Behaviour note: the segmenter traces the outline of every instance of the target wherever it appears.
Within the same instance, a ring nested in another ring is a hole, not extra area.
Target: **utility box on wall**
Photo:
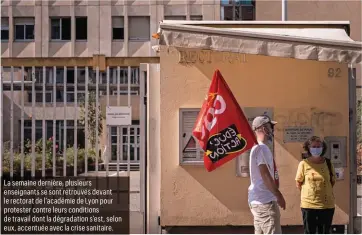
[[[326,136],[324,139],[327,145],[327,151],[325,155],[326,157],[330,159],[332,163],[335,168],[347,167],[347,160],[346,162],[347,156],[347,137],[345,136]]]

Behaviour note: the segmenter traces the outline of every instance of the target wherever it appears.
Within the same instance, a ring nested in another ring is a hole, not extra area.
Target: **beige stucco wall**
[[[275,135],[275,151],[281,179],[280,191],[284,194],[287,204],[287,209],[282,212],[281,225],[301,225],[302,221],[299,204],[300,200],[300,193],[295,187],[294,179],[298,163],[301,159],[302,143],[283,143],[283,127],[288,126],[299,125],[313,126],[315,134],[321,136],[348,136],[348,92],[347,65],[341,64],[251,55],[247,55],[245,64],[242,56],[228,53],[213,52],[210,60],[205,60],[204,56],[199,58],[197,63],[185,65],[178,64],[179,55],[175,48],[161,50],[160,107],[161,125],[160,129],[161,179],[161,226],[191,225],[252,225],[252,216],[249,210],[247,200],[247,189],[249,185],[249,178],[236,177],[235,168],[235,160],[230,162],[213,172],[209,173],[201,166],[179,166],[179,108],[200,108],[208,89],[214,70],[219,69],[226,80],[240,105],[246,107],[273,107],[274,119],[279,122]],[[337,182],[334,190],[336,198],[336,211],[334,219],[336,224],[348,224],[349,196],[349,175],[345,173],[345,180]],[[329,79],[326,72],[330,67],[342,69],[342,76],[338,79]],[[344,172],[350,172],[347,167]]]

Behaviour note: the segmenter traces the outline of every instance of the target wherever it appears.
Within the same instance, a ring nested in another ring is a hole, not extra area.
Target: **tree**
[[[81,99],[80,104],[81,111],[80,122],[88,130],[88,138],[92,148],[95,148],[96,142],[102,134],[103,128],[103,115],[101,111],[101,109],[100,102],[96,108],[96,95],[95,91],[91,91],[89,92],[88,93],[88,125],[87,127],[85,125],[85,97]],[[96,111],[98,107],[98,135],[97,137],[96,135],[96,122],[97,118]]]
[[[362,144],[362,129],[361,131],[362,125],[362,119],[361,121],[362,115],[362,100],[357,100],[357,115],[356,119],[357,123],[356,127],[357,129],[357,144],[360,145]]]

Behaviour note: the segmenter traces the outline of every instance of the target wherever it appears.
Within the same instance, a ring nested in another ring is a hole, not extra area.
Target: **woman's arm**
[[[303,165],[304,167],[303,161],[301,161],[298,166],[298,167],[295,179],[296,181],[296,186],[300,191],[302,186],[302,185],[304,181],[304,169]]]
[[[302,184],[301,182],[296,181],[296,187],[300,190],[301,190]]]
[[[336,174],[335,169],[333,165],[334,164],[331,164],[332,176],[331,183],[332,187],[334,187],[336,180]]]

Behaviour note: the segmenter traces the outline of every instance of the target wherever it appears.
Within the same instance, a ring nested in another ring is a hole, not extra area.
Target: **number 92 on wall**
[[[327,73],[328,77],[331,78],[337,78],[342,77],[342,69],[340,68],[328,68]]]

